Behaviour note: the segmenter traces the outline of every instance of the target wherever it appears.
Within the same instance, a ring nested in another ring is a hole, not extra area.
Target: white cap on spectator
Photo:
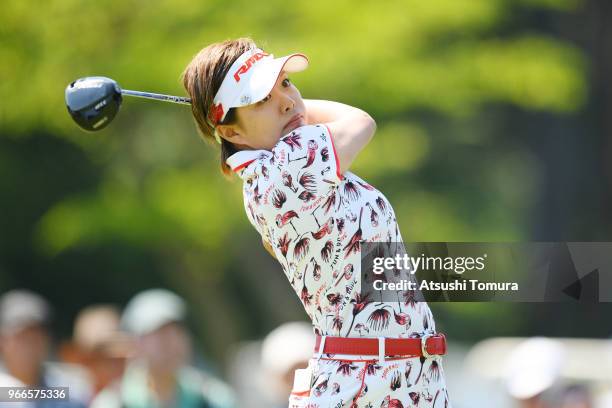
[[[315,343],[315,338],[311,324],[303,322],[291,322],[280,326],[268,334],[264,340],[262,345],[261,360],[262,368],[272,374],[283,375],[298,363],[308,361],[313,354]]]
[[[18,331],[30,326],[39,325],[47,325],[50,321],[51,308],[47,301],[37,294],[26,290],[13,290],[4,294],[0,299],[0,331],[5,334]]]
[[[152,332],[171,322],[181,322],[185,319],[186,308],[184,300],[175,294],[165,289],[152,289],[141,292],[132,298],[126,307],[122,316],[121,325],[126,330],[136,335],[144,335]]]
[[[528,399],[537,396],[552,386],[558,377],[560,373],[564,359],[565,351],[561,343],[551,339],[536,337],[525,341],[512,351],[508,357],[506,364],[506,384],[509,394],[516,399]]]

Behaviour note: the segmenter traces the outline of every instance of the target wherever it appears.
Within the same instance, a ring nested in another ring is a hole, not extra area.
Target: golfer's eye
[[[271,98],[271,94],[268,94],[265,98],[260,101],[259,100],[259,104],[262,104],[269,100]]]
[[[283,80],[282,85],[285,87],[289,87],[291,84],[291,82],[289,78],[287,78]]]

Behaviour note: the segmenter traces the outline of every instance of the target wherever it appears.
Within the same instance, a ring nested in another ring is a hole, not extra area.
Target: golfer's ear
[[[230,142],[237,144],[242,144],[243,140],[242,139],[242,135],[235,126],[231,125],[218,125],[216,129],[220,136]]]

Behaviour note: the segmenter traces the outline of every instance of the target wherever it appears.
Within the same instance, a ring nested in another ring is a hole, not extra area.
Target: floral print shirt
[[[282,137],[272,150],[238,151],[226,161],[243,180],[244,204],[249,221],[271,246],[286,275],[312,321],[315,331],[318,335],[353,337],[407,337],[435,332],[435,324],[429,308],[425,302],[417,302],[413,292],[397,292],[397,302],[383,302],[370,296],[360,296],[360,253],[362,241],[377,242],[398,242],[402,240],[393,209],[384,194],[351,172],[341,174],[332,136],[327,126],[318,124],[302,126]]]

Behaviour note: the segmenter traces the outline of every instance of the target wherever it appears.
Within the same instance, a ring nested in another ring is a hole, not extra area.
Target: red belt
[[[407,356],[430,357],[434,355],[444,355],[447,351],[446,339],[444,333],[438,333],[433,335],[426,335],[416,338],[357,338],[335,337],[325,336],[323,343],[323,350],[320,350],[323,337],[316,335],[315,353],[326,354],[372,355],[385,356]]]

